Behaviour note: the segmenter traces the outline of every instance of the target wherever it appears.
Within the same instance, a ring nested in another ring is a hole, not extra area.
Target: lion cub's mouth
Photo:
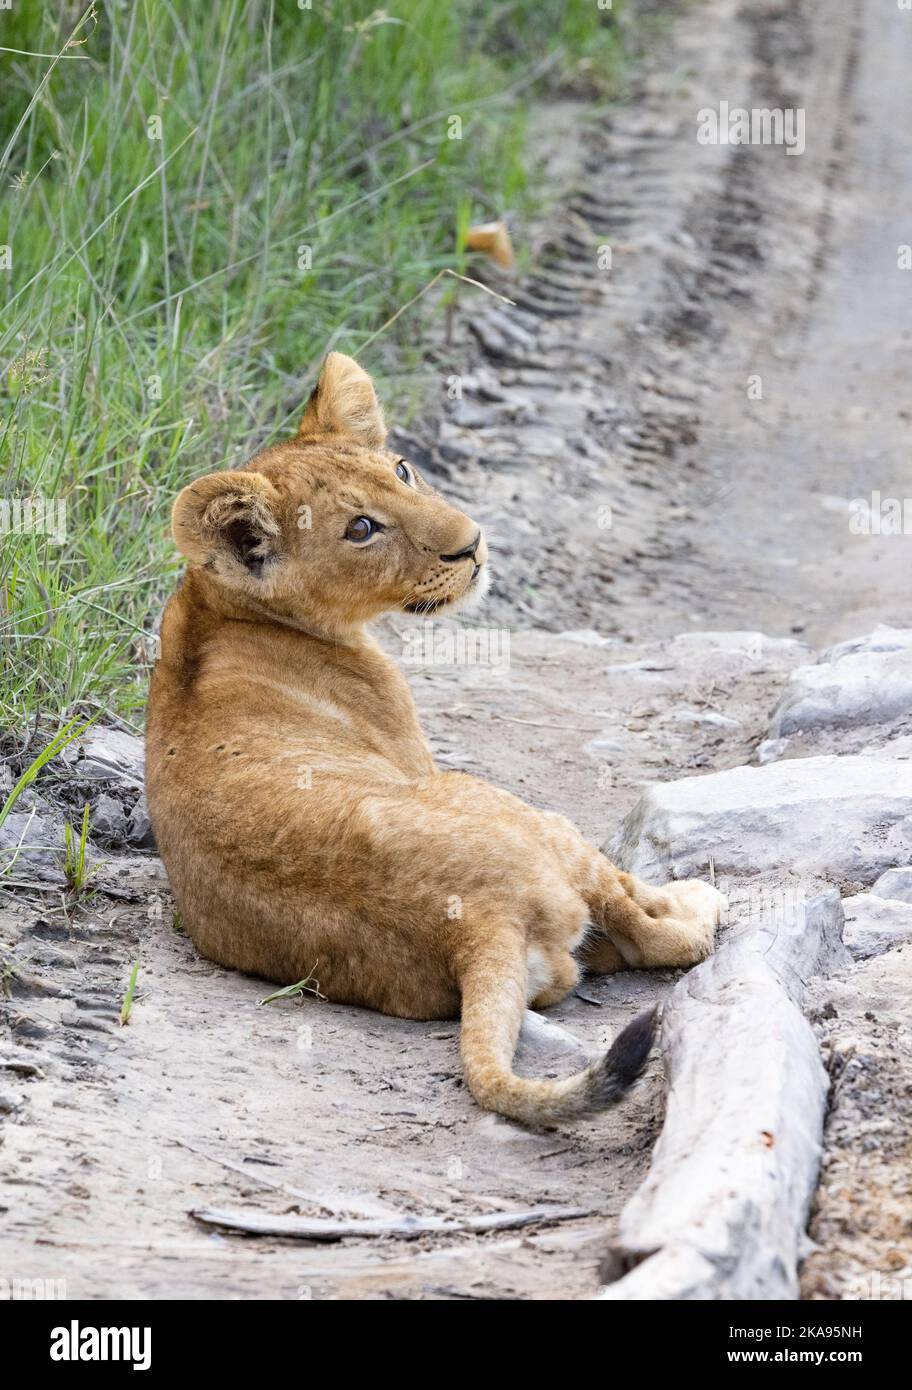
[[[476,563],[469,584],[462,594],[454,595],[438,598],[423,599],[403,604],[403,610],[416,615],[428,615],[447,608],[458,608],[468,599],[473,596],[478,588],[478,582],[484,567]]]

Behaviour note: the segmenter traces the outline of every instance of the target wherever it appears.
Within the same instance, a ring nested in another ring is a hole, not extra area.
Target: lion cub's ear
[[[259,579],[267,562],[279,555],[281,530],[276,510],[278,495],[270,482],[260,473],[243,471],[226,471],[209,475],[185,487],[176,499],[172,514],[172,530],[178,548],[192,563],[218,569],[227,578],[233,574],[242,578],[242,572]]]
[[[300,426],[300,435],[338,434],[349,437],[369,448],[382,448],[387,433],[384,417],[369,376],[351,357],[333,351],[327,357],[319,380],[312,393]]]

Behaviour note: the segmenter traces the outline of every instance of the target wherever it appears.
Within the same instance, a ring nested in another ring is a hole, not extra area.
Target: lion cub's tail
[[[525,943],[513,940],[487,943],[486,949],[467,966],[462,977],[461,1049],[467,1084],[476,1101],[483,1107],[530,1125],[547,1124],[605,1109],[621,1100],[642,1072],[654,1040],[657,1024],[657,1009],[641,1014],[618,1035],[606,1055],[585,1069],[563,1080],[537,1080],[518,1077],[512,1070],[512,1060],[526,1006]]]

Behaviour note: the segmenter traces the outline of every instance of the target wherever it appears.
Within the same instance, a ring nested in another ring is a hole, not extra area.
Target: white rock
[[[912,711],[912,646],[854,650],[815,665],[802,666],[792,672],[770,722],[769,739],[822,729],[842,729],[886,723]]]
[[[755,758],[758,765],[763,766],[782,757],[790,744],[787,739],[766,739],[758,745],[755,751]]]
[[[912,904],[912,866],[890,868],[871,886],[871,893],[885,899],[895,899]]]
[[[845,941],[855,958],[866,959],[912,940],[912,903],[878,896],[873,892],[848,897],[842,902],[846,918]]]
[[[821,653],[820,663],[830,663],[836,661],[849,654],[891,652],[912,649],[912,629],[897,629],[885,624],[880,624],[869,634],[837,644]]]
[[[718,873],[749,874],[787,867],[794,875],[815,875],[866,885],[890,867],[912,857],[912,762],[864,754],[840,757],[833,755],[775,762],[761,768],[745,767],[649,786],[604,851],[620,867],[657,883],[673,877],[704,876],[712,858]]]
[[[558,635],[561,639],[585,646],[602,647],[615,646],[619,644],[620,639],[601,636],[595,629],[566,630]]]
[[[679,706],[670,711],[668,718],[673,722],[702,726],[706,726],[730,729],[740,727],[740,721],[712,710],[700,711],[687,706]]]

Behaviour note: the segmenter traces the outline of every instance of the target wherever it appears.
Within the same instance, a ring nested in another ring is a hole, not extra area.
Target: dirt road
[[[480,309],[474,321],[506,401],[487,400],[494,388],[474,358],[466,392],[438,437],[456,486],[475,502],[509,551],[493,596],[495,613],[511,624],[519,601],[531,622],[554,628],[593,626],[607,635],[755,626],[777,636],[800,630],[818,647],[873,624],[909,616],[901,537],[863,536],[850,530],[851,500],[907,496],[912,418],[908,388],[910,271],[899,269],[900,248],[907,246],[912,143],[901,135],[912,30],[905,13],[863,3],[739,5],[717,0],[677,26],[674,56],[664,55],[675,80],[648,79],[638,101],[580,141],[585,164],[557,222],[565,234],[551,266],[517,296],[528,346],[506,338],[507,311]],[[731,107],[803,109],[805,149],[790,156],[782,145],[700,145],[697,114],[724,101]],[[565,303],[568,316],[531,326],[536,294],[549,314]],[[596,273],[594,245],[613,247],[611,273]]]
[[[414,690],[442,762],[487,775],[539,805],[564,811],[601,843],[634,802],[638,783],[748,762],[785,676],[814,647],[912,614],[899,536],[862,536],[849,529],[851,499],[912,496],[912,413],[906,389],[911,273],[898,269],[898,248],[911,240],[912,142],[903,133],[912,50],[912,15],[868,1],[744,5],[716,0],[679,15],[624,109],[596,120],[583,104],[540,114],[546,158],[567,192],[537,235],[541,265],[512,292],[516,308],[464,300],[452,342],[428,345],[432,384],[459,378],[462,397],[408,429],[402,447],[489,526],[497,578],[484,622],[510,633],[509,667],[413,663]],[[268,988],[200,961],[172,921],[171,903],[156,859],[111,856],[99,883],[117,891],[65,915],[58,900],[25,895],[0,910],[1,937],[19,964],[2,1007],[11,1031],[0,1082],[4,1129],[0,1216],[5,1261],[20,1279],[64,1279],[71,1297],[574,1298],[593,1292],[616,1214],[641,1177],[662,1116],[658,1068],[624,1108],[570,1129],[535,1135],[474,1108],[460,1080],[456,1026],[409,1023],[309,1001],[259,1005]],[[214,1233],[188,1214],[203,1205],[364,1217],[400,1212],[458,1217],[548,1203],[581,1208],[591,1215],[508,1234],[316,1246]],[[663,972],[588,982],[555,1016],[593,1050],[674,980]],[[699,144],[697,112],[733,106],[804,109],[806,148]],[[141,961],[140,996],[128,1028],[116,1024],[131,962]],[[391,652],[406,654],[412,635],[404,619],[385,629]],[[703,637],[706,630],[765,633],[769,639]],[[528,1055],[528,1071],[572,1066]]]

